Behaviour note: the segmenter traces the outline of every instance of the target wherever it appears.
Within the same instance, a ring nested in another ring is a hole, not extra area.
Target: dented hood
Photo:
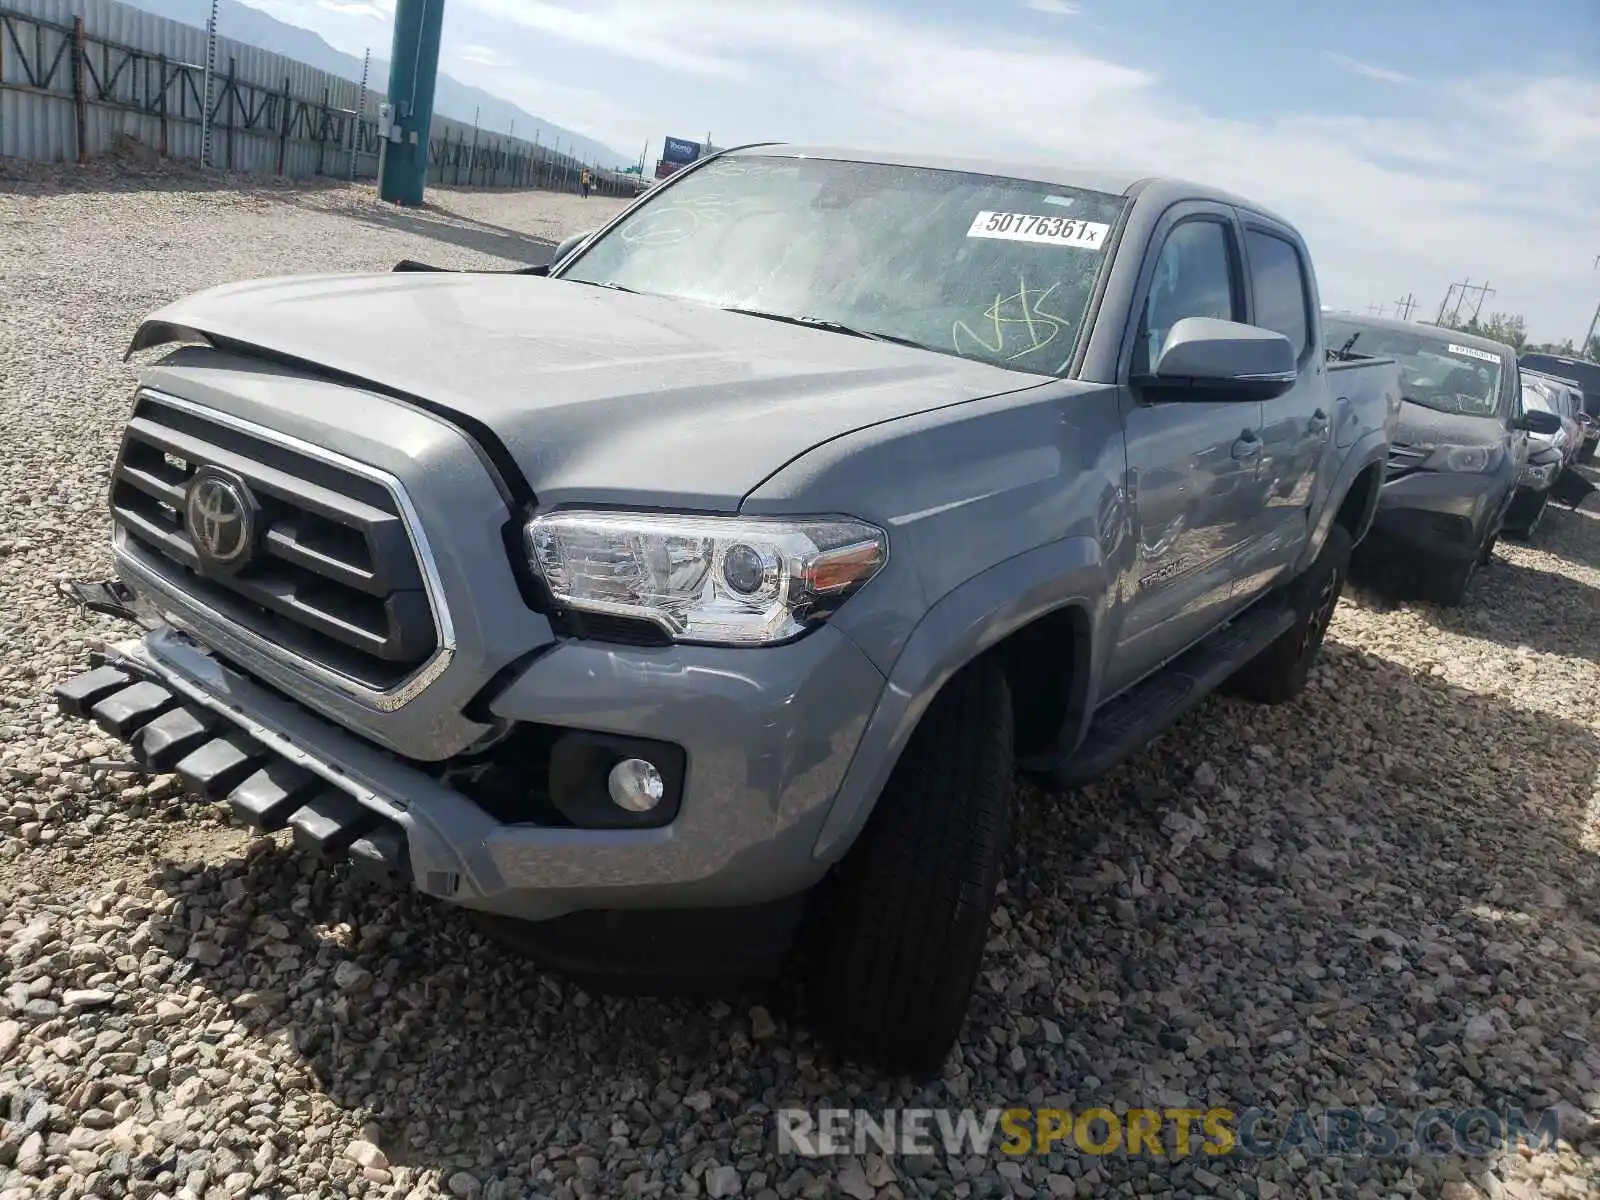
[[[142,326],[129,352],[177,340],[192,331],[227,347],[261,352],[348,378],[459,417],[505,467],[509,464],[542,503],[673,503],[710,510],[733,510],[751,489],[809,448],[866,426],[961,402],[1038,385],[1047,378],[925,351],[730,313],[704,305],[528,276],[402,273],[287,278],[228,285],[187,297],[153,314]]]

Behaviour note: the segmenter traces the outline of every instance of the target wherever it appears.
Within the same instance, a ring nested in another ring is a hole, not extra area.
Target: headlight
[[[559,605],[578,611],[641,618],[658,624],[673,640],[748,646],[771,644],[791,638],[821,618],[872,578],[887,560],[887,539],[883,530],[850,518],[780,519],[707,517],[563,510],[532,519],[524,530],[530,557]]]
[[[1519,483],[1541,490],[1549,486],[1552,482],[1559,464],[1526,465],[1521,473]]]
[[[1493,469],[1498,462],[1499,450],[1493,447],[1440,445],[1432,448],[1432,452],[1422,465],[1425,470],[1460,473],[1485,473]]]

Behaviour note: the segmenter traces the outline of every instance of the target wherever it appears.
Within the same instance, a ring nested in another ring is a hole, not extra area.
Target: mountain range
[[[565,152],[600,166],[622,167],[634,161],[599,142],[534,115],[487,91],[439,72],[434,107],[436,114],[470,124],[476,111],[481,128],[497,132],[509,131],[514,121],[516,136],[548,145],[559,139]],[[360,81],[362,61],[336,49],[315,32],[285,22],[237,0],[219,0],[217,34],[290,58],[343,78]],[[210,17],[210,0],[124,0],[145,11],[203,29]],[[374,56],[369,73],[369,86],[380,92],[386,88],[389,63]]]

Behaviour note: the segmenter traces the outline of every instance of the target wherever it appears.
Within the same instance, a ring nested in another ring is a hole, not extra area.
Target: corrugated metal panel
[[[77,119],[73,88],[71,30],[75,16],[82,15],[85,29],[85,148],[90,157],[107,154],[124,134],[175,157],[198,162],[201,154],[201,81],[206,53],[206,32],[111,0],[0,0],[0,18],[12,33],[0,35],[0,131],[0,154],[44,161],[73,160],[78,155]],[[250,172],[277,173],[303,178],[320,173],[347,178],[360,84],[278,55],[222,37],[217,38],[212,97],[218,113],[213,131],[212,164]],[[463,123],[436,116],[431,126],[430,182],[454,186],[534,186],[574,180],[580,164],[569,155],[554,156],[550,147],[479,131]],[[358,177],[373,178],[377,169],[375,122],[383,94],[368,90],[357,158]],[[43,88],[23,88],[30,70]],[[24,46],[19,56],[12,35]]]

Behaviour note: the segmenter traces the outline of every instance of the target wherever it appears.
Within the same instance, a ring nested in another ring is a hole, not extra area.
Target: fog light
[[[661,802],[665,789],[662,775],[655,765],[642,758],[627,758],[615,764],[608,775],[607,784],[610,797],[620,807],[631,812],[642,813],[652,810]]]

